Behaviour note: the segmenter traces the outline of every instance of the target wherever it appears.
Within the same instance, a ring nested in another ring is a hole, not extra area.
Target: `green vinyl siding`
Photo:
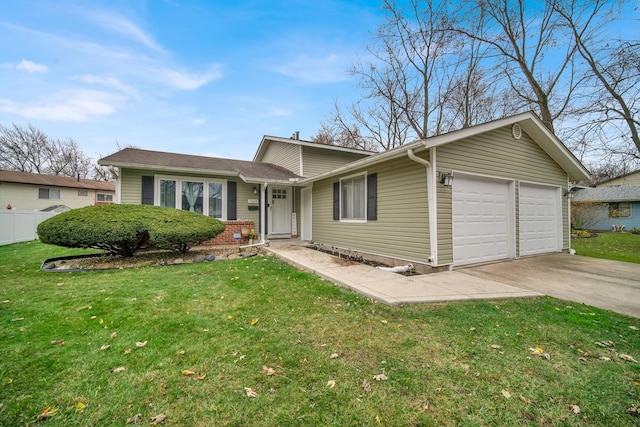
[[[437,172],[454,172],[454,184],[455,182],[455,172],[469,173],[503,178],[509,180],[516,180],[517,185],[519,181],[559,186],[566,190],[568,178],[567,173],[552,159],[524,132],[520,141],[513,138],[510,127],[507,127],[447,144],[437,148]],[[451,216],[451,189],[438,184],[438,243],[439,263],[453,263],[452,221]],[[562,205],[563,227],[563,247],[567,248],[569,244],[569,235],[567,205],[563,199]],[[518,250],[518,229],[519,185],[515,186],[515,201],[516,217],[516,250]]]
[[[323,148],[303,146],[303,166],[302,175],[305,177],[311,177],[334,170],[344,165],[368,156],[364,154],[345,152]]]
[[[312,215],[313,241],[368,253],[423,263],[427,263],[430,254],[425,167],[414,162],[406,157],[347,174],[316,182],[313,186],[313,211]],[[346,176],[356,175],[364,172],[377,174],[377,220],[362,222],[348,222],[333,220],[333,183]]]
[[[272,141],[265,152],[262,157],[261,162],[274,164],[285,168],[296,174],[301,175],[300,166],[301,162],[300,158],[301,154],[299,145],[280,142]]]

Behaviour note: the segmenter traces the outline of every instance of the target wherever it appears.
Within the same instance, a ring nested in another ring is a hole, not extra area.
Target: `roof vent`
[[[299,131],[295,131],[291,137],[291,139],[298,140],[299,140],[299,136],[300,132]]]
[[[519,124],[518,123],[514,123],[512,126],[512,134],[514,138],[514,139],[518,140],[521,139],[522,135],[522,130]]]

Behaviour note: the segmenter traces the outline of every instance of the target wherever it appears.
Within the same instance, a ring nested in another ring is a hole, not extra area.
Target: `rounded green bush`
[[[200,214],[179,210],[148,205],[132,205],[104,204],[75,209],[59,214],[39,224],[37,231],[41,242],[67,247],[80,248],[96,248],[127,257],[133,256],[142,246],[154,245],[162,249],[167,249],[182,253],[187,252],[191,247],[214,237],[224,231],[225,226],[221,221]]]

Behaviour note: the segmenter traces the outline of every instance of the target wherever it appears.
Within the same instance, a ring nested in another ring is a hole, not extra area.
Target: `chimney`
[[[295,131],[294,134],[294,138],[295,140],[299,140],[299,136],[300,132],[299,131]]]

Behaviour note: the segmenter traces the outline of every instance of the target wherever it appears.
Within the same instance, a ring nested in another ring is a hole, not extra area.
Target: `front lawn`
[[[49,426],[125,425],[128,419],[147,426],[164,418],[164,424],[177,426],[422,425],[599,425],[634,426],[640,419],[640,363],[640,320],[586,306],[548,298],[455,303],[390,307],[378,304],[265,256],[220,262],[87,273],[45,273],[37,269],[44,258],[69,254],[69,250],[32,242],[0,247],[0,425],[36,425],[38,416]]]
[[[608,232],[604,233],[599,233],[597,237],[589,238],[573,238],[571,243],[577,254],[592,257],[608,259],[636,263],[640,263],[640,235],[628,233],[619,233]]]

